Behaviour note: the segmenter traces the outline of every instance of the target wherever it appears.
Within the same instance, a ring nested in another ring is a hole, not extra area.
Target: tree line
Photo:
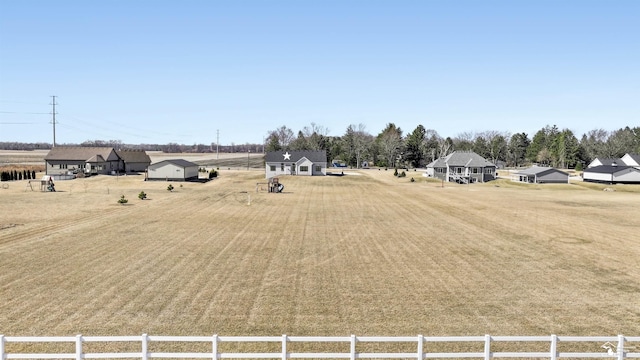
[[[308,150],[327,150],[328,161],[339,160],[352,167],[361,167],[364,161],[382,167],[422,167],[435,160],[456,151],[473,151],[496,164],[501,163],[509,167],[516,167],[535,164],[564,168],[573,168],[580,170],[597,157],[612,158],[620,158],[626,153],[640,153],[640,127],[627,127],[612,131],[597,129],[589,131],[578,139],[571,130],[548,125],[538,131],[531,137],[525,133],[512,134],[498,131],[486,131],[474,133],[464,132],[454,137],[442,137],[435,130],[419,125],[412,131],[406,134],[393,123],[388,123],[380,133],[373,135],[368,132],[365,125],[349,125],[343,136],[328,136],[328,130],[313,123],[296,132],[285,126],[269,131],[265,146],[265,151]]]
[[[350,124],[342,136],[329,136],[329,130],[323,126],[312,123],[296,132],[284,125],[276,129],[269,131],[264,144],[237,144],[225,145],[213,143],[209,144],[126,144],[118,140],[88,140],[79,144],[63,144],[64,146],[111,147],[118,149],[133,149],[149,151],[162,151],[168,153],[231,153],[244,152],[261,153],[266,151],[307,150],[326,150],[329,161],[339,160],[352,167],[361,167],[364,162],[382,167],[421,167],[456,150],[473,151],[496,164],[501,163],[512,168],[532,164],[547,165],[562,168],[574,168],[579,170],[597,157],[618,158],[627,153],[640,153],[640,127],[627,127],[612,131],[594,129],[578,137],[569,129],[560,129],[555,125],[548,125],[538,131],[531,137],[525,133],[512,133],[497,131],[463,132],[454,137],[441,137],[436,130],[419,125],[411,132],[405,134],[401,128],[389,122],[382,131],[374,135],[368,132],[364,124]],[[53,145],[46,143],[0,142],[0,150],[24,150],[51,149]]]

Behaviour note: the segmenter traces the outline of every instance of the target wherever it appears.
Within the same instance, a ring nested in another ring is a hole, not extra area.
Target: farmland
[[[540,186],[514,185],[502,180],[485,184],[459,185],[426,181],[419,172],[409,171],[407,178],[396,178],[387,170],[350,170],[342,177],[281,177],[285,193],[256,192],[257,184],[265,181],[262,171],[233,170],[220,169],[220,177],[205,184],[173,183],[175,191],[167,191],[168,182],[144,182],[142,176],[103,176],[56,182],[57,193],[30,191],[25,180],[0,189],[0,331],[6,335],[130,335],[143,333],[181,335],[347,335],[479,335],[484,334],[517,335],[587,335],[640,334],[640,193],[622,185],[612,192],[577,184]],[[136,198],[140,190],[148,194],[147,201]],[[124,205],[116,203],[122,194],[130,201]]]

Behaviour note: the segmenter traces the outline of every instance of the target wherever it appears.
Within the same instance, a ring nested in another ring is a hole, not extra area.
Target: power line
[[[56,145],[56,127],[55,129],[56,121],[55,117],[56,113],[55,109],[56,103],[55,99],[56,97],[55,95],[50,97],[52,97],[52,104],[51,102],[52,108],[52,122],[51,122],[53,125],[53,143],[52,147],[55,147]]]
[[[49,115],[50,113],[31,112],[23,112],[5,111],[0,111],[0,113],[5,114],[24,114],[41,115]]]

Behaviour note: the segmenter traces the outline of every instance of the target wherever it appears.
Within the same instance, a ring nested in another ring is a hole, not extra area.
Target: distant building
[[[124,167],[123,171],[127,173],[136,172],[146,172],[151,162],[149,155],[145,151],[139,150],[117,150],[116,152],[121,159],[122,159],[124,163]]]
[[[583,181],[590,182],[596,182],[610,184],[614,184],[618,183],[625,184],[640,184],[640,169],[632,166],[604,165],[584,169],[583,174]]]
[[[615,164],[618,165],[625,165],[621,158],[596,158],[590,162],[587,166],[588,168],[605,165],[607,166],[611,166]]]
[[[118,172],[124,170],[124,162],[112,147],[78,147],[56,146],[49,151],[45,158],[45,174],[55,176],[81,173],[86,175],[107,174],[114,172]]]
[[[172,159],[168,160],[164,160],[150,165],[148,169],[147,179],[152,180],[183,181],[198,180],[199,171],[199,167],[197,164],[181,159]]]
[[[567,173],[551,167],[544,167],[534,166],[517,172],[512,175],[512,180],[520,182],[540,184],[547,183],[569,183],[569,174]]]
[[[320,151],[282,151],[268,152],[265,156],[265,174],[266,178],[271,178],[275,176],[286,175],[317,176],[322,176],[326,175],[327,165],[327,159],[325,149]]]
[[[467,183],[472,182],[486,182],[496,179],[496,165],[495,165],[476,153],[469,151],[457,151],[438,159],[427,165],[427,172],[428,176],[443,180],[449,182]]]

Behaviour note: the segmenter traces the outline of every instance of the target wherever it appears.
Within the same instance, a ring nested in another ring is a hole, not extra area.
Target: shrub
[[[174,188],[172,185],[173,184],[169,184],[167,188],[168,191],[172,192]]]
[[[402,172],[397,175],[397,176],[402,178],[407,176],[406,175],[406,174],[404,170]]]
[[[218,176],[218,172],[217,171],[212,169],[209,173],[209,179],[216,178]]]
[[[415,182],[415,180],[412,176],[410,180],[411,182]]]
[[[397,168],[394,170],[394,174],[393,175],[397,177],[398,175],[398,169]]]
[[[147,194],[143,191],[142,191],[138,194],[138,198],[141,200],[143,200],[147,198]]]
[[[120,199],[118,201],[119,204],[124,204],[128,203],[128,201],[125,197],[124,195],[121,195]]]

